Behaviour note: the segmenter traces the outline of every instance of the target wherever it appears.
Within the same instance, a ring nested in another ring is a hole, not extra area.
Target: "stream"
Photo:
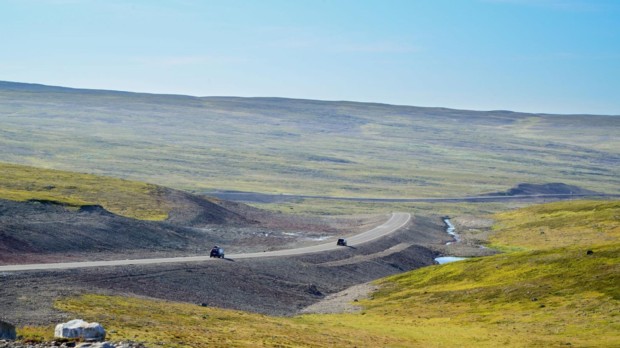
[[[452,236],[454,238],[454,242],[447,242],[446,245],[449,245],[453,243],[457,243],[460,242],[460,236],[456,233],[456,229],[454,225],[451,222],[449,218],[443,218],[443,220],[447,227],[446,228],[446,232]]]
[[[454,225],[453,225],[448,217],[444,217],[443,220],[446,225],[446,232],[452,236],[454,240],[445,244],[448,245],[460,242],[460,236],[456,233],[456,229]],[[443,257],[438,257],[434,259],[438,264],[442,264],[468,259],[463,257],[449,256],[441,256]]]

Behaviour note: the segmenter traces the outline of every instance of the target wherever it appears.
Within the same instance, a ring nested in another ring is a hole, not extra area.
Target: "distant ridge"
[[[317,103],[328,103],[377,106],[380,107],[410,108],[432,110],[438,111],[475,112],[487,113],[497,115],[513,116],[520,115],[539,115],[543,116],[552,115],[575,116],[620,116],[620,115],[577,114],[561,114],[539,113],[524,112],[508,110],[474,110],[442,107],[438,106],[420,106],[397,104],[392,104],[377,102],[364,102],[344,100],[321,100],[298,98],[276,97],[272,96],[266,97],[212,96],[198,96],[170,93],[161,93],[139,92],[116,90],[82,88],[68,87],[31,83],[8,81],[4,81],[0,80],[0,90],[7,90],[41,92],[70,93],[91,94],[139,95],[144,96],[161,96],[194,99],[201,99],[225,101],[248,101],[255,102],[261,100],[267,102],[282,102],[291,101]]]
[[[129,96],[133,95],[148,96],[162,96],[171,97],[190,98],[192,99],[201,97],[178,94],[163,94],[143,92],[122,91],[118,90],[96,89],[80,88],[56,86],[32,83],[28,83],[5,81],[0,81],[0,90],[8,90],[30,92],[48,92],[72,94],[111,95],[125,95]]]
[[[38,91],[71,92],[86,92],[90,91],[97,92],[110,92],[127,93],[131,92],[124,92],[107,90],[87,89],[76,88],[57,86],[46,85],[42,84],[30,83],[15,82],[7,81],[0,81],[0,88],[9,90],[30,91]]]
[[[498,192],[487,194],[489,196],[508,196],[531,195],[579,195],[581,196],[586,195],[600,195],[600,193],[595,191],[584,189],[577,186],[560,183],[532,184],[528,183],[521,183],[515,187],[503,192]]]

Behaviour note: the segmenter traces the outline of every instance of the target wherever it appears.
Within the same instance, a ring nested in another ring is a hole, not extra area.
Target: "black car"
[[[213,257],[220,258],[224,258],[224,249],[217,246],[216,246],[211,249],[210,256],[212,259]]]
[[[341,238],[337,240],[337,245],[340,246],[347,246],[347,242],[346,239]]]

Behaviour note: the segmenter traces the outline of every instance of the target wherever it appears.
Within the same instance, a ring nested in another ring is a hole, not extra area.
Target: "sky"
[[[203,96],[258,96],[355,101],[479,110],[505,110],[552,113],[587,113],[620,115],[620,0],[264,0],[178,1],[56,0],[0,0],[0,80],[72,87]]]

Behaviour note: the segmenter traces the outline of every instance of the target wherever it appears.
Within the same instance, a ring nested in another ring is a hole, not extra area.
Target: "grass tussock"
[[[152,346],[181,347],[204,347],[218,344],[235,347],[277,346],[284,347],[384,347],[498,347],[547,347],[566,346],[589,347],[615,347],[620,340],[620,241],[615,234],[599,238],[596,229],[583,230],[587,238],[575,239],[572,246],[557,246],[556,238],[541,242],[536,249],[509,253],[420,269],[380,280],[381,289],[369,299],[362,301],[363,312],[353,314],[307,315],[290,318],[278,318],[236,311],[201,307],[194,305],[124,297],[89,295],[57,301],[56,307],[86,319],[100,321],[114,332],[110,339],[133,339],[147,342]],[[601,224],[613,229],[619,202],[564,202],[523,209],[498,216],[497,236],[518,229],[518,224],[533,225],[532,229],[547,228],[551,231],[571,230],[575,224]],[[528,241],[529,231],[526,227],[517,243]],[[556,221],[553,216],[571,216]],[[548,226],[542,221],[553,221]]]
[[[19,201],[37,200],[53,202],[71,207],[79,207],[85,205],[100,205],[109,211],[122,216],[145,220],[165,220],[168,216],[169,208],[161,195],[157,186],[144,183],[94,175],[44,169],[12,164],[0,163],[0,199]]]

